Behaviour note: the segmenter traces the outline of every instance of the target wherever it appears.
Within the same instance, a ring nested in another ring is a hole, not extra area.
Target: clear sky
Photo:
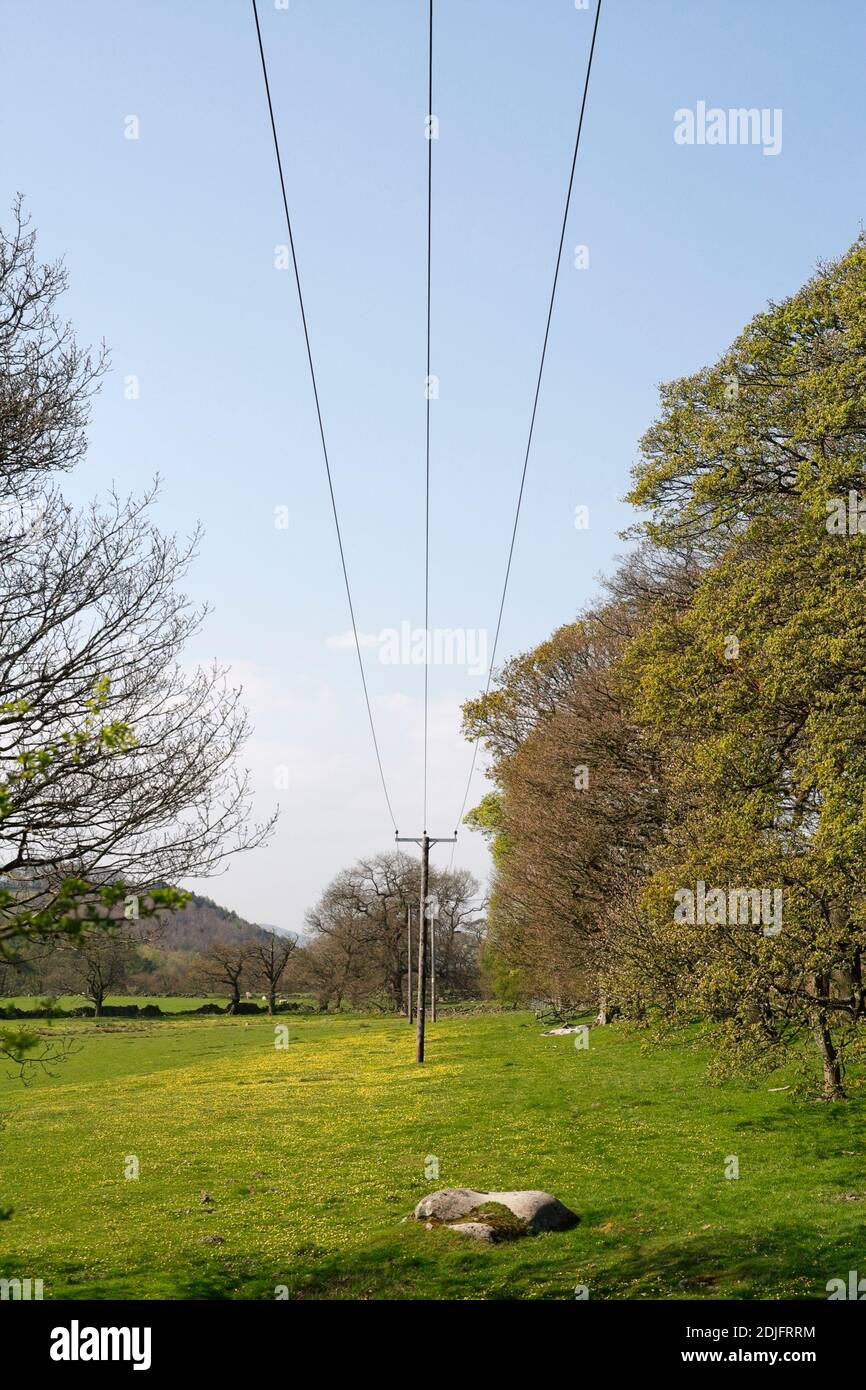
[[[72,285],[66,306],[82,340],[109,342],[114,368],[94,409],[91,455],[66,488],[81,501],[112,483],[131,491],[162,474],[161,525],[185,533],[200,519],[206,534],[187,589],[214,609],[189,659],[227,661],[244,685],[257,733],[247,752],[262,813],[280,802],[281,824],[269,847],[234,861],[226,877],[198,886],[251,919],[294,929],[331,875],[359,855],[390,847],[393,837],[376,774],[353,650],[340,642],[349,627],[292,277],[274,264],[285,235],[250,3],[238,0],[2,0],[3,54],[0,131],[3,204],[23,191],[46,257],[65,255]],[[714,360],[755,310],[797,288],[819,259],[838,255],[858,234],[866,200],[866,9],[860,0],[605,0],[546,371],[500,649],[502,657],[527,649],[577,613],[622,545],[616,534],[632,518],[621,500],[640,435],[654,416],[657,384]],[[308,315],[359,627],[367,636],[423,622],[426,0],[259,0]],[[525,442],[593,15],[570,0],[436,0],[433,315],[433,369],[441,381],[432,416],[431,627],[493,632]],[[421,832],[421,665],[384,663],[375,645],[365,651],[385,770],[402,834]],[[459,703],[483,685],[483,677],[446,664],[431,666],[430,833],[449,834],[458,814],[471,752],[459,735]],[[677,144],[675,111],[706,107],[782,110],[782,150],[767,156],[759,144]],[[486,877],[485,847],[464,830],[455,861]],[[589,268],[574,268],[574,246],[589,247]],[[589,529],[574,528],[575,506],[589,507]],[[127,376],[139,377],[140,399],[124,399]],[[128,116],[139,118],[139,139],[125,139]],[[288,508],[288,528],[275,527],[276,507]]]

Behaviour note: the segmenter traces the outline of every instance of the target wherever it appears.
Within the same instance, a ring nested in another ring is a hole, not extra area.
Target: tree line
[[[339,873],[306,916],[303,936],[250,927],[233,930],[229,913],[224,936],[197,950],[172,950],[165,947],[165,911],[142,921],[117,919],[109,931],[94,928],[72,937],[21,945],[13,958],[0,959],[0,996],[36,996],[47,1000],[70,994],[91,1002],[98,1017],[110,996],[206,994],[225,997],[227,1013],[235,1013],[244,998],[255,995],[274,1013],[284,995],[308,995],[318,1010],[365,1007],[394,1013],[408,1009],[411,949],[417,969],[417,936],[421,863],[400,852],[362,860]],[[434,870],[429,879],[428,928],[433,937],[438,998],[445,1001],[477,998],[482,988],[479,961],[484,922],[478,904],[478,884],[467,872]],[[410,914],[413,943],[409,942]]]
[[[491,841],[495,866],[485,963],[496,990],[504,996],[547,999],[564,1008],[588,1001],[667,1031],[701,1026],[712,1033],[715,1073],[763,1071],[786,1060],[816,1057],[824,1096],[842,1097],[845,1069],[863,1053],[866,827],[866,243],[862,235],[842,258],[822,266],[797,293],[757,314],[716,363],[661,388],[659,416],[643,438],[629,499],[641,511],[628,552],[590,608],[533,650],[505,663],[488,694],[464,706],[465,731],[490,751],[493,788],[467,819]]]

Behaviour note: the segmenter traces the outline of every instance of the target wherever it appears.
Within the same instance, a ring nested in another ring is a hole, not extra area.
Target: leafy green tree
[[[859,1048],[866,1008],[862,969],[866,928],[866,545],[857,510],[866,457],[866,244],[861,237],[841,260],[824,266],[797,294],[757,315],[717,364],[662,389],[662,415],[646,436],[630,500],[651,512],[644,530],[660,551],[678,557],[694,584],[635,637],[623,664],[633,710],[654,738],[673,788],[671,812],[646,895],[645,985],[679,1018],[705,1016],[721,1028],[720,1071],[752,1061],[779,1062],[811,1036],[820,1057],[825,1097],[841,1097],[846,1058]],[[675,897],[699,886],[718,891],[710,921],[686,921]],[[747,892],[781,893],[781,922],[759,917]]]

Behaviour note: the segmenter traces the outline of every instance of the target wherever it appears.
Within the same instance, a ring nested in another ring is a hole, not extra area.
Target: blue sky
[[[294,929],[334,871],[393,840],[375,769],[353,651],[338,642],[349,628],[292,277],[273,263],[285,235],[250,5],[244,0],[5,0],[0,132],[4,204],[23,191],[46,257],[65,255],[72,284],[66,306],[82,340],[109,343],[114,367],[94,410],[91,453],[66,490],[81,501],[111,484],[134,491],[161,473],[160,524],[186,534],[200,519],[206,534],[187,589],[214,610],[188,659],[227,661],[244,684],[256,731],[248,752],[260,810],[283,808],[271,846],[234,861],[226,877],[198,886],[250,918]],[[622,501],[640,435],[654,416],[657,384],[714,360],[755,310],[797,288],[820,259],[838,255],[856,236],[863,220],[866,9],[856,0],[794,1],[605,0],[563,266],[499,655],[525,650],[578,612],[622,546],[616,535],[632,518]],[[258,0],[358,625],[366,635],[423,621],[426,2],[417,0],[290,0],[288,11]],[[522,460],[593,16],[567,0],[436,0],[433,303],[433,369],[441,380],[432,418],[431,627],[493,631]],[[402,834],[421,831],[421,665],[383,665],[373,645],[365,653],[385,768]],[[459,704],[484,681],[452,665],[431,666],[430,833],[453,829],[471,756],[459,733]],[[674,112],[697,105],[782,109],[783,143],[776,157],[753,145],[677,145]],[[455,861],[486,877],[485,847],[464,830]],[[589,269],[573,268],[575,245],[589,247]],[[575,506],[589,507],[589,529],[574,529]],[[140,399],[124,399],[127,376],[140,379]],[[140,120],[140,139],[123,138],[128,115]],[[278,506],[289,509],[288,529],[273,525]]]

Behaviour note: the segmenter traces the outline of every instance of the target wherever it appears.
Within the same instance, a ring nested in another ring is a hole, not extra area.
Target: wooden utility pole
[[[411,906],[407,905],[407,1011],[409,1024],[411,1026],[414,1016],[412,996],[412,961],[411,938],[412,923],[411,922]]]
[[[419,845],[422,851],[417,966],[417,1010],[416,1063],[423,1064],[425,1055],[427,946],[427,908],[430,846],[437,843],[452,842],[456,841],[456,833],[448,837],[430,837],[425,831],[422,838],[394,836],[398,843],[411,842]]]
[[[430,967],[431,979],[430,994],[431,1022],[435,1023],[437,1018],[436,1011],[436,978],[435,943],[436,915],[430,919]]]
[[[422,852],[422,862],[418,948],[418,988],[416,1050],[416,1063],[423,1064],[425,1052],[426,969],[427,947],[427,903],[429,864],[429,838],[425,831],[421,844]]]

